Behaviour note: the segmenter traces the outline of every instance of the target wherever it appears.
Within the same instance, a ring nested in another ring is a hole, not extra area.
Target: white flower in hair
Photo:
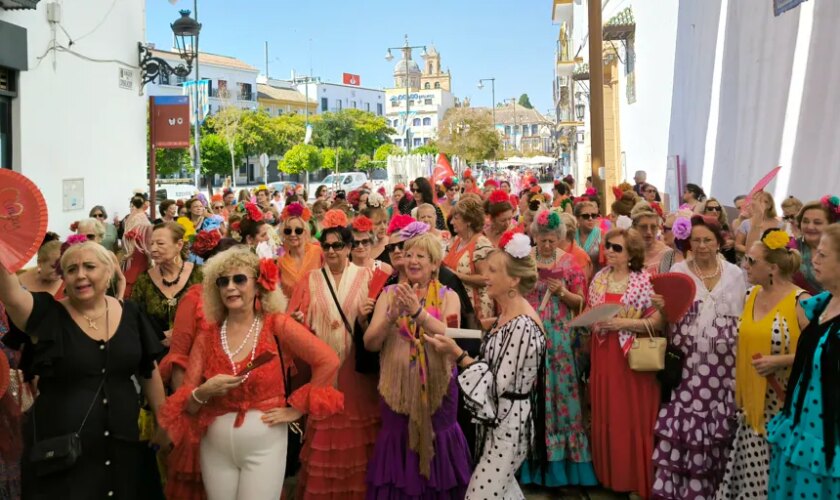
[[[381,208],[384,202],[384,198],[378,192],[374,191],[369,193],[367,201],[367,206],[373,208]]]
[[[531,249],[530,239],[527,235],[520,233],[516,233],[511,238],[509,242],[504,246],[505,253],[506,252],[513,257],[519,259],[524,258],[531,254],[532,247]]]
[[[616,219],[616,227],[620,229],[624,229],[624,230],[632,228],[632,218],[622,215]]]

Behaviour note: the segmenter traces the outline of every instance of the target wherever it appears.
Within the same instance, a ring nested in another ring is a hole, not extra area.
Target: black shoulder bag
[[[379,353],[369,351],[364,348],[364,330],[357,322],[354,329],[350,324],[343,311],[337,296],[327,275],[326,270],[322,268],[321,270],[330,292],[333,300],[338,310],[347,331],[352,337],[355,350],[355,369],[358,373],[367,374],[379,374]]]

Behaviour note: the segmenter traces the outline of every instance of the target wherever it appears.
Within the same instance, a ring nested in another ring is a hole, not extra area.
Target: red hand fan
[[[31,180],[19,173],[6,169],[0,169],[0,229],[0,262],[11,274],[25,266],[37,252],[47,230],[48,213],[45,201],[41,192]]]
[[[236,376],[243,376],[247,374],[257,368],[271,361],[276,355],[269,351],[265,351],[258,355],[243,368]]]
[[[664,297],[665,305],[663,314],[669,323],[677,323],[685,316],[694,301],[696,290],[695,282],[688,275],[680,273],[662,273],[651,278],[651,282],[656,293]]]
[[[370,299],[376,299],[379,294],[384,286],[386,282],[389,277],[389,275],[381,269],[377,269],[374,274],[370,282],[369,287],[369,293],[368,295]]]

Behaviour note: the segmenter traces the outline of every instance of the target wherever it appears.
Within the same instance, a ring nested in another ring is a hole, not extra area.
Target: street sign
[[[266,153],[262,153],[259,157],[259,162],[261,166],[261,167],[266,168],[269,164],[269,157]]]
[[[151,144],[157,148],[186,148],[190,146],[190,110],[187,96],[156,96],[151,98],[150,112],[152,121],[151,128]]]

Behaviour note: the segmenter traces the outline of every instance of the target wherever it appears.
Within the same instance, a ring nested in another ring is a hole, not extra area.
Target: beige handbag
[[[653,330],[649,319],[643,319],[648,337],[637,336],[633,341],[628,357],[629,366],[633,371],[644,372],[653,372],[663,370],[665,365],[665,356],[667,344],[667,339],[663,337],[657,337],[653,335]]]

